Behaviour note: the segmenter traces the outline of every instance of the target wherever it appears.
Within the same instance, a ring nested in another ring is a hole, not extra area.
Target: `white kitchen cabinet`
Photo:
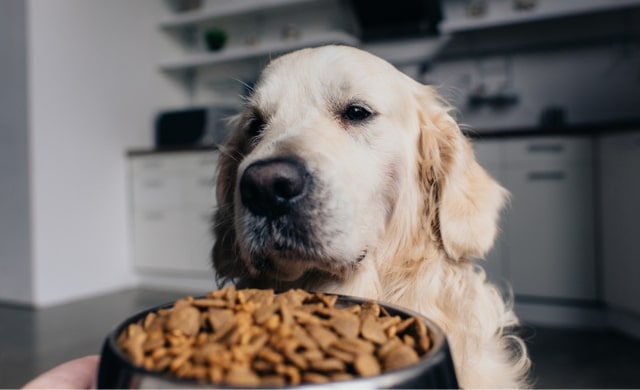
[[[210,263],[210,252],[213,245],[213,238],[210,227],[215,205],[215,173],[218,153],[210,150],[199,151],[135,154],[131,156],[131,174],[134,262],[139,270],[187,273],[213,272]]]
[[[507,144],[505,182],[512,195],[511,207],[506,222],[507,239],[505,248],[509,261],[509,276],[516,295],[536,297],[591,300],[596,298],[594,207],[594,192],[591,139],[538,138],[535,139],[511,141]]]
[[[511,199],[503,215],[501,226],[502,231],[494,249],[489,255],[486,270],[493,281],[508,280],[517,296],[523,297],[592,300],[596,298],[596,277],[592,143],[589,138],[565,137],[528,137],[524,138],[475,141],[476,158],[511,193]]]
[[[599,175],[601,194],[600,202],[602,229],[602,257],[604,297],[607,304],[615,308],[633,312],[640,314],[640,181],[640,131],[637,132],[602,136],[599,140],[600,166]]]

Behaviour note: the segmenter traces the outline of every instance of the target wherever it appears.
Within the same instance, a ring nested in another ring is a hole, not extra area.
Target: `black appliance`
[[[200,107],[160,112],[156,118],[154,131],[155,145],[158,148],[171,148],[212,146],[223,144],[228,138],[228,132],[227,125],[228,119],[238,112],[237,108],[230,106],[213,106],[211,107]]]

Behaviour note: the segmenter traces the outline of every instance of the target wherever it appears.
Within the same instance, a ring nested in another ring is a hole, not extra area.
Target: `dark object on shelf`
[[[221,49],[225,46],[227,39],[227,34],[224,30],[216,28],[208,29],[204,34],[204,39],[207,49],[211,51],[217,51]]]
[[[466,12],[467,10],[467,15],[474,18],[478,18],[484,16],[487,12],[488,7],[487,0],[471,0],[467,2]]]
[[[192,11],[201,7],[202,3],[202,0],[173,0],[173,8],[178,12],[183,12]]]
[[[189,147],[210,146],[222,144],[227,140],[228,136],[226,126],[226,120],[231,116],[237,113],[237,109],[225,106],[217,106],[213,107],[203,107],[180,110],[162,112],[157,116],[155,124],[155,144],[156,148],[168,148]]]
[[[482,106],[487,106],[491,107],[495,109],[500,109],[508,107],[514,105],[518,102],[518,97],[516,94],[504,93],[498,93],[487,95],[476,93],[468,95],[468,104],[470,108],[478,108]]]
[[[537,0],[514,0],[513,3],[513,9],[517,11],[529,11],[536,7],[537,5]]]
[[[564,127],[566,124],[566,111],[563,107],[557,106],[550,106],[543,109],[540,116],[540,126],[543,128],[548,128],[555,129]]]
[[[443,17],[441,4],[441,0],[406,0],[393,2],[386,0],[351,0],[351,4],[361,29],[361,38],[362,42],[381,40],[388,40],[396,38],[403,38],[438,35],[438,26]]]
[[[301,33],[300,29],[295,26],[290,25],[285,27],[281,30],[281,36],[282,40],[289,41],[300,39],[301,35]]]

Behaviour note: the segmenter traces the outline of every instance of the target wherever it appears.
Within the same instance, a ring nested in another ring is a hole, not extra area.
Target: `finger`
[[[23,389],[89,389],[94,385],[99,359],[99,355],[91,355],[64,363],[42,374],[25,385]]]

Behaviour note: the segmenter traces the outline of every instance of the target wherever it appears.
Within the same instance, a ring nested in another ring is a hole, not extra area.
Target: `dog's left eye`
[[[352,122],[361,122],[369,118],[373,115],[371,111],[359,105],[350,105],[342,112],[342,117],[346,120]]]
[[[264,128],[266,124],[262,116],[258,114],[254,114],[249,123],[247,130],[250,137],[254,138],[260,135],[264,129]]]

